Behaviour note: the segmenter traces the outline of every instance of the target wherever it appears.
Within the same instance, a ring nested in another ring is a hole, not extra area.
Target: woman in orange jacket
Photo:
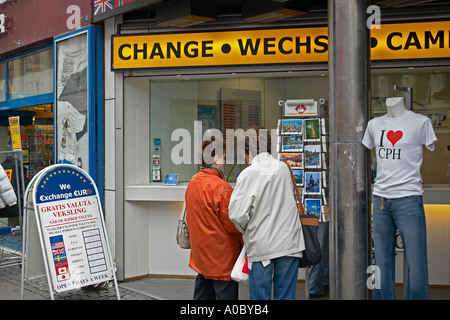
[[[194,294],[194,300],[231,300],[238,299],[238,283],[232,280],[230,276],[233,267],[240,253],[243,243],[241,234],[229,219],[228,212],[228,205],[233,189],[225,180],[222,172],[225,156],[225,149],[222,141],[215,140],[213,136],[211,141],[202,141],[202,166],[200,170],[191,180],[187,188],[185,196],[186,210],[186,219],[190,235],[191,250],[189,266],[198,273],[195,283]],[[213,152],[205,156],[205,147]]]

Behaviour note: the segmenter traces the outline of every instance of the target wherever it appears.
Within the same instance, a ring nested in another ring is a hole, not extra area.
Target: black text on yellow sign
[[[9,122],[11,135],[12,143],[12,149],[15,150],[21,150],[22,148],[21,141],[20,124],[19,126],[20,121],[18,116],[14,116],[16,117],[9,117]]]
[[[325,26],[314,28],[299,28],[191,33],[148,35],[116,35],[112,37],[112,70],[120,70],[177,67],[217,66],[272,64],[288,64],[324,62],[328,62],[328,30]],[[429,22],[424,23],[396,24],[382,25],[380,29],[371,29],[371,60],[420,59],[425,58],[450,58],[450,22]]]

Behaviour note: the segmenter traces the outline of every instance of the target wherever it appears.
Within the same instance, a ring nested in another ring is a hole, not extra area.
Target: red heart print
[[[391,130],[387,133],[387,136],[388,140],[392,143],[393,147],[403,136],[402,130],[401,132],[400,130],[393,132],[395,131]]]

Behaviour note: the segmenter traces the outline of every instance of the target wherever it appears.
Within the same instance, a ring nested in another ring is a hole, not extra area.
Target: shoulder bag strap
[[[180,217],[181,222],[182,221],[185,221],[186,209],[186,203],[184,202]]]
[[[287,162],[283,161],[288,167],[290,172],[293,185],[295,194],[298,202],[298,207],[301,215],[304,215],[304,210],[301,199],[294,176],[292,170],[290,166]]]

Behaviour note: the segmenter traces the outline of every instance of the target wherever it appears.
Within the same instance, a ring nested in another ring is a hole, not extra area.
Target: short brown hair
[[[216,139],[216,137],[215,136],[211,136],[210,140],[202,140],[202,153],[201,151],[202,166],[209,166],[213,164],[214,162],[213,160],[216,155],[220,157],[224,155],[225,154],[226,146],[223,140],[221,139]],[[211,148],[211,151],[205,156],[205,149],[207,148]]]

